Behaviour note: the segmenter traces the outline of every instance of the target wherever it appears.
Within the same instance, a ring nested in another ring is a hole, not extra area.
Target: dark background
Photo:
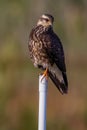
[[[67,95],[61,95],[49,78],[49,84],[47,102],[47,130],[87,130],[87,0],[35,0],[0,0],[0,130],[37,130],[38,118],[38,76],[40,72],[38,69],[34,68],[29,58],[28,47],[28,41],[29,33],[32,28],[36,23],[39,17],[44,13],[48,13],[52,14],[55,18],[54,27],[55,32],[58,34],[63,44],[65,52],[67,69],[67,73],[69,82],[69,91]]]

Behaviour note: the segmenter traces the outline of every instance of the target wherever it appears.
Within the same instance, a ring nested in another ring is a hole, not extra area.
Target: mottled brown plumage
[[[67,93],[68,89],[68,83],[66,74],[66,70],[64,54],[63,48],[60,40],[56,34],[54,33],[52,25],[53,25],[54,17],[48,14],[44,14],[44,16],[43,14],[39,20],[38,19],[37,26],[33,28],[29,36],[29,42],[28,44],[30,57],[35,67],[41,68],[41,69],[45,70],[47,67],[48,71],[48,74],[51,79],[62,94],[65,93]]]

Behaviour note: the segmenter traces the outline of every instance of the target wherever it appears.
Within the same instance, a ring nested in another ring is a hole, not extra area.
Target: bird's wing
[[[54,61],[57,66],[62,72],[66,72],[65,60],[63,48],[62,44],[60,40],[56,34],[54,32],[51,37],[49,38],[51,38],[51,42],[52,54],[54,58]]]
[[[50,45],[49,47],[51,48],[47,49],[47,52],[50,58],[53,60],[54,64],[54,65],[50,67],[49,71],[49,75],[51,79],[57,87],[61,93],[67,93],[68,89],[68,84],[66,72],[65,59],[64,54],[63,47],[60,40],[57,35],[53,32],[49,34],[48,37],[49,40],[47,41],[50,41]]]
[[[66,72],[65,60],[63,48],[62,44],[60,40],[56,34],[51,30],[45,34],[42,35],[41,40],[43,43],[44,44],[45,43],[44,47],[45,47],[47,55],[49,56],[47,57],[50,57],[54,62],[60,70],[60,71],[65,72]]]

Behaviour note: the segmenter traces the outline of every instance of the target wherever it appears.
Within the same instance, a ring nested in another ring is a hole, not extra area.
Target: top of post
[[[46,91],[47,91],[48,83],[48,81],[45,76],[44,78],[43,75],[39,75],[39,91],[43,92]]]

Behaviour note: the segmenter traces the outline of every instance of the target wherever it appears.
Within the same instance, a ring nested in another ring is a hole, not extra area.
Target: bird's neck
[[[38,34],[38,31],[40,35],[41,34],[45,32],[52,31],[53,30],[52,26],[45,27],[45,26],[40,25],[35,27],[37,28],[35,29]]]

